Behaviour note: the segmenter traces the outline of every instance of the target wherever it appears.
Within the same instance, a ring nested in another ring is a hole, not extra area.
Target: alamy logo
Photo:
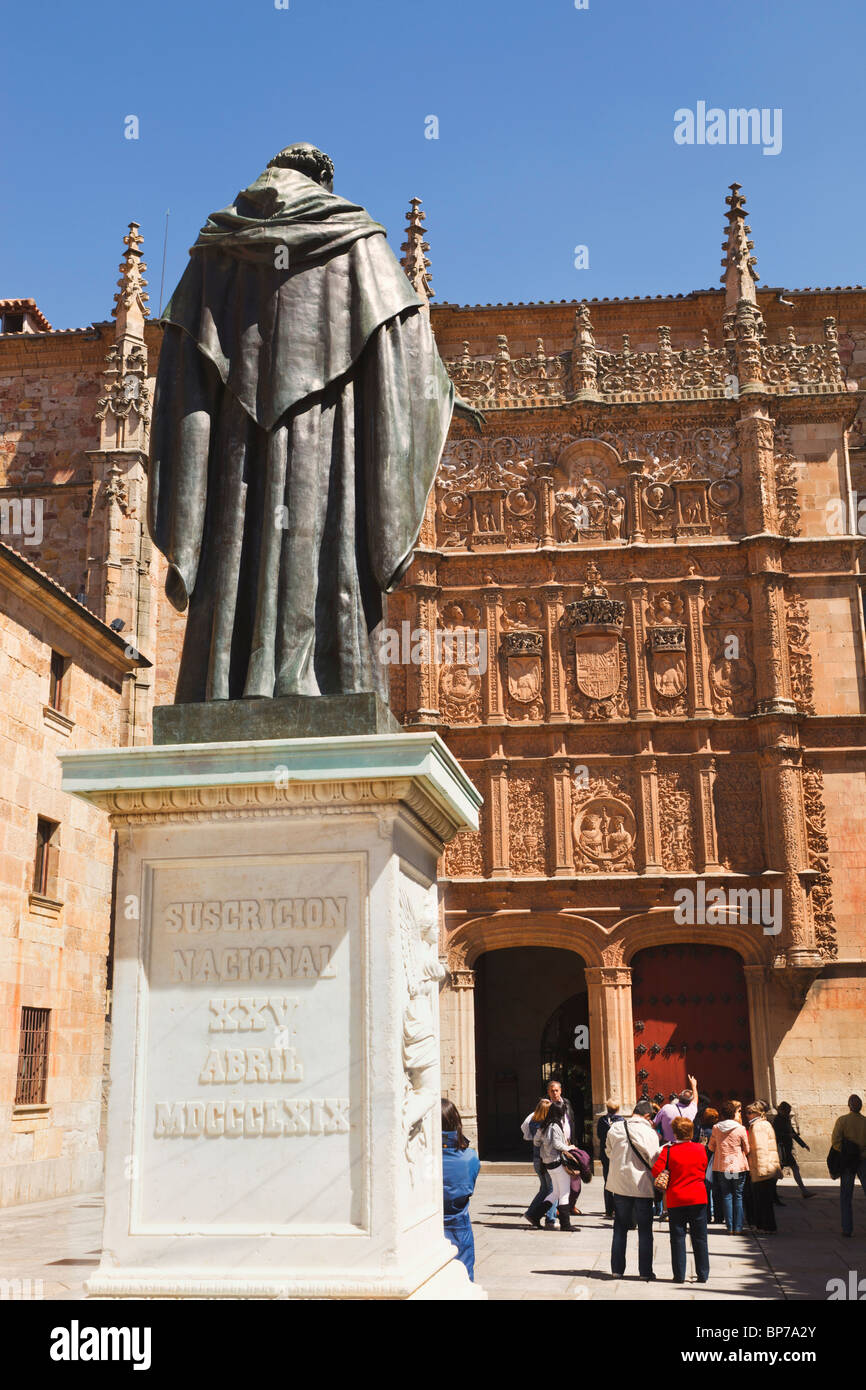
[[[782,893],[780,889],[708,888],[703,880],[698,880],[697,892],[685,886],[674,891],[674,921],[682,925],[723,925],[727,923],[748,923],[762,925],[764,935],[779,935],[782,925]]]
[[[133,1362],[133,1370],[148,1370],[151,1365],[151,1327],[109,1327],[81,1326],[78,1320],[72,1320],[69,1327],[57,1326],[51,1330],[50,1359],[57,1361],[120,1361]]]
[[[706,101],[697,101],[695,110],[680,107],[674,114],[674,141],[680,145],[761,145],[763,155],[778,155],[782,148],[782,108],[729,108],[707,107]]]
[[[467,668],[472,675],[483,675],[487,668],[487,634],[485,630],[477,631],[465,628],[439,630],[413,629],[408,621],[402,621],[400,629],[384,627],[379,629],[376,655],[381,665],[454,665]]]
[[[866,1301],[866,1278],[858,1278],[858,1271],[849,1271],[847,1281],[840,1277],[832,1278],[826,1282],[828,1301],[838,1301],[842,1300],[855,1301]]]
[[[25,1300],[40,1300],[44,1298],[44,1284],[41,1278],[28,1278],[0,1279],[0,1301]]]
[[[5,538],[20,537],[26,545],[40,545],[43,537],[43,498],[25,498],[8,498],[0,499],[0,537]]]

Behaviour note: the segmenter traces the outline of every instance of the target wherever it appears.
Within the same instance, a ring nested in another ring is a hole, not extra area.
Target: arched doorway
[[[662,1103],[684,1086],[688,1073],[696,1075],[700,1092],[716,1105],[725,1098],[749,1099],[753,1080],[746,986],[741,956],[729,948],[695,944],[654,946],[637,952],[632,960],[632,1000],[634,1024],[636,1094]]]
[[[480,1155],[489,1159],[526,1158],[527,1150],[520,1131],[521,1122],[543,1093],[548,1079],[558,1075],[577,1118],[591,1116],[587,994],[583,959],[571,950],[543,947],[515,947],[484,952],[475,962],[475,1028],[478,1133]]]

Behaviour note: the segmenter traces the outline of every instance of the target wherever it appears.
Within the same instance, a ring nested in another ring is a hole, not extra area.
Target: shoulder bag
[[[667,1145],[667,1151],[665,1165],[663,1169],[654,1180],[654,1186],[656,1190],[663,1193],[667,1190],[670,1179],[669,1163],[671,1146]]]
[[[624,1128],[629,1145],[634,1153],[644,1165],[648,1172],[652,1172],[652,1165],[634,1144],[629,1131],[627,1121],[623,1121]]]

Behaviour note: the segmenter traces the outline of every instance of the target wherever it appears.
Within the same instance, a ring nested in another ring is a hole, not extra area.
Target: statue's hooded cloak
[[[148,507],[151,535],[169,562],[166,592],[178,610],[190,607],[175,701],[386,690],[369,635],[382,617],[382,592],[391,589],[409,564],[449,425],[455,393],[434,345],[428,316],[385,240],[384,230],[362,208],[336,196],[300,172],[270,166],[230,207],[212,215],[191,250],[191,260],[166,310],[153,413]]]

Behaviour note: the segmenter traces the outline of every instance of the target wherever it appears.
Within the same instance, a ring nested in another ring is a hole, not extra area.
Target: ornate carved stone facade
[[[431,310],[438,341],[458,392],[487,413],[481,436],[454,424],[428,511],[428,542],[410,570],[394,610],[419,620],[422,570],[441,607],[474,604],[490,657],[472,687],[458,668],[439,667],[439,717],[410,702],[399,709],[409,726],[433,722],[486,794],[480,844],[463,836],[444,856],[445,943],[460,990],[464,1037],[468,977],[478,956],[502,946],[559,945],[580,953],[587,967],[594,1099],[600,1103],[613,1076],[625,1100],[636,1093],[627,964],[638,948],[685,940],[732,947],[747,973],[755,1091],[775,1093],[773,1050],[763,1046],[769,1013],[798,1001],[840,952],[833,906],[833,858],[816,747],[863,745],[862,640],[856,614],[860,543],[830,533],[820,511],[842,464],[861,399],[832,310],[794,334],[767,295],[758,296],[742,198],[736,185],[729,200],[723,295],[697,315],[687,302],[664,305],[665,323],[652,325],[653,302],[625,305],[440,306]],[[676,921],[674,887],[776,895],[783,906],[778,935],[732,911],[720,925]],[[818,664],[817,635],[851,602],[845,684],[848,720],[835,734],[826,717],[843,712]],[[475,1111],[474,1062],[467,1058],[452,1091],[471,1119]],[[467,687],[464,701],[446,705],[442,683]]]
[[[641,952],[689,943],[736,952],[748,999],[730,1025],[748,1017],[755,1094],[791,1099],[816,1137],[839,1102],[817,1083],[824,1034],[834,1036],[833,1063],[819,1084],[857,1090],[861,1082],[866,831],[861,529],[849,509],[849,489],[866,494],[866,290],[759,290],[739,188],[727,199],[723,291],[616,301],[463,307],[434,303],[423,213],[412,203],[403,265],[428,310],[457,389],[486,412],[481,436],[455,420],[409,571],[389,602],[389,623],[425,634],[435,659],[390,666],[392,703],[408,728],[437,728],[485,795],[479,835],[458,835],[443,856],[444,1025],[455,1060],[444,1081],[471,1127],[476,1108],[473,986],[488,951],[532,945],[571,951],[585,965],[593,1100],[598,1106],[612,1089],[627,1103],[635,1095],[636,1063],[630,963]],[[155,665],[129,679],[117,701],[124,741],[148,742],[150,707],[172,699],[184,621],[163,598],[164,572],[145,531],[147,426],[162,330],[147,319],[140,237],[130,226],[114,320],[81,330],[0,335],[0,492],[7,503],[44,493],[50,526],[29,557],[131,640]],[[703,884],[733,892],[780,893],[785,908],[777,936],[755,921],[692,925],[675,921],[673,892]]]

